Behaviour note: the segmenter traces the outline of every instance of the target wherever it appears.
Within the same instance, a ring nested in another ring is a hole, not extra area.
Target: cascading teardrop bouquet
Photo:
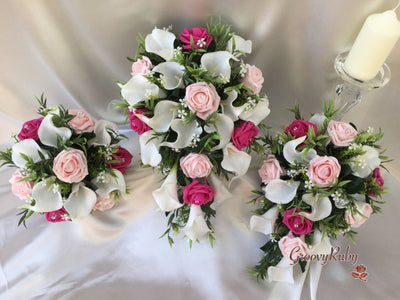
[[[161,173],[166,176],[160,188],[152,192],[153,196],[159,207],[168,217],[167,229],[164,234],[172,246],[173,240],[170,234],[182,231],[191,243],[207,236],[212,245],[214,239],[211,218],[215,216],[214,203],[229,197],[229,191],[220,178],[232,179],[245,175],[251,160],[250,155],[241,149],[263,151],[263,147],[258,142],[257,136],[261,122],[270,112],[268,98],[260,93],[264,79],[260,70],[253,65],[245,64],[242,58],[245,54],[251,53],[252,42],[232,33],[228,25],[215,24],[211,21],[206,28],[185,29],[181,34],[172,34],[172,28],[162,29],[155,29],[145,37],[139,35],[137,55],[132,61],[132,77],[128,82],[119,84],[123,101],[117,104],[126,114],[131,126],[140,136],[141,160],[143,165],[155,167]]]

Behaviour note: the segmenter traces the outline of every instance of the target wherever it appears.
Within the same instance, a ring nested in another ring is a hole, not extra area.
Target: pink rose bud
[[[206,28],[193,28],[189,30],[189,29],[185,28],[183,33],[180,34],[179,37],[181,41],[184,45],[183,44],[183,48],[187,50],[191,50],[191,36],[192,38],[194,43],[194,47],[195,49],[204,48],[208,47],[212,40],[212,38],[208,33]]]
[[[53,170],[57,178],[64,182],[69,183],[77,183],[83,180],[88,174],[87,161],[84,153],[80,150],[72,148],[67,149],[69,150],[64,150],[59,153],[55,158],[53,162]]]
[[[279,161],[278,161],[274,155],[268,155],[267,160],[264,161],[262,166],[261,167],[258,171],[263,183],[266,184],[275,179],[279,179],[284,173],[284,171],[280,165]]]
[[[315,156],[310,162],[310,164],[306,174],[310,179],[316,186],[321,188],[330,186],[334,184],[336,179],[339,175],[341,170],[341,166],[336,158],[331,156]]]
[[[293,208],[289,210],[284,211],[283,222],[289,229],[289,230],[298,235],[307,234],[311,231],[313,223],[313,222],[306,218],[296,213],[298,212],[297,208]]]
[[[64,208],[62,208],[60,209],[55,211],[47,212],[44,213],[47,221],[50,222],[55,223],[59,222],[68,221],[70,220],[70,218],[67,212]]]
[[[108,165],[109,168],[118,170],[122,173],[124,173],[130,164],[132,160],[133,156],[129,151],[124,148],[120,146],[118,146],[118,150],[112,156],[112,160],[116,160],[119,161]]]
[[[328,124],[327,131],[327,132],[332,142],[335,146],[342,147],[349,146],[352,141],[357,134],[357,131],[348,123],[335,121],[333,120]]]
[[[104,198],[98,195],[97,196],[97,200],[95,206],[93,207],[93,211],[99,210],[100,211],[105,211],[111,209],[115,204],[115,198],[113,193],[112,193],[109,198]]]
[[[313,128],[315,133],[317,134],[318,128],[315,124],[309,122],[304,120],[294,120],[285,130],[285,132],[288,136],[289,134],[293,137],[297,138],[308,135],[307,134],[310,126]]]
[[[146,56],[142,56],[142,58],[137,60],[138,61],[133,62],[132,66],[132,70],[131,75],[134,76],[140,74],[146,74],[150,72],[150,71],[153,67],[151,60],[147,57]]]
[[[186,87],[185,99],[187,102],[188,108],[193,112],[197,112],[197,116],[205,121],[209,115],[218,110],[220,102],[220,97],[217,92],[215,88],[212,84],[208,84],[204,82],[197,82]]]
[[[141,135],[145,132],[151,130],[151,127],[150,127],[135,115],[136,114],[142,114],[145,112],[150,111],[146,108],[143,108],[139,109],[135,109],[135,112],[129,110],[129,112],[130,128],[136,132],[140,135]]]
[[[68,122],[68,124],[75,133],[78,134],[86,132],[91,132],[94,130],[95,124],[95,120],[87,113],[85,111],[73,109],[74,110],[69,110],[68,113],[75,116],[73,119]]]
[[[194,179],[193,179],[192,183],[182,188],[183,194],[183,199],[185,203],[197,205],[202,205],[212,201],[215,192],[212,187],[208,186],[206,181],[204,184],[203,184],[198,181]]]
[[[262,83],[263,85],[264,79],[261,70],[256,67],[257,66],[246,64],[246,72],[243,77],[238,80],[243,83],[246,88],[248,88],[253,91],[254,94],[259,94],[262,88]]]
[[[31,181],[20,181],[25,178],[25,177],[20,170],[17,170],[12,176],[9,181],[11,183],[12,187],[12,193],[20,199],[22,200],[26,199],[31,196],[32,196],[32,192],[33,182]]]
[[[248,146],[253,142],[255,137],[259,134],[259,130],[252,122],[248,122],[240,120],[237,124],[240,126],[234,128],[232,135],[232,141],[235,147],[239,150]]]
[[[356,228],[360,227],[370,216],[373,211],[371,206],[368,203],[357,201],[354,207],[355,209],[359,211],[362,215],[356,213],[353,215],[350,210],[346,210],[344,216],[345,220],[347,224],[351,225],[351,227]]]
[[[180,165],[185,176],[189,177],[190,178],[198,178],[207,177],[210,173],[212,169],[213,166],[208,157],[203,154],[191,153],[186,156],[182,157],[180,160]]]
[[[284,257],[288,258],[293,261],[297,261],[300,254],[304,255],[303,256],[307,254],[307,244],[299,237],[295,237],[291,231],[290,233],[279,240],[278,244],[282,254]]]
[[[32,139],[36,141],[39,139],[38,134],[38,130],[40,126],[43,119],[43,117],[31,120],[24,123],[21,130],[17,136],[19,140]]]
[[[373,171],[372,178],[375,178],[376,182],[377,184],[378,182],[378,185],[382,187],[384,185],[384,181],[380,173],[380,169],[379,168],[375,168]]]

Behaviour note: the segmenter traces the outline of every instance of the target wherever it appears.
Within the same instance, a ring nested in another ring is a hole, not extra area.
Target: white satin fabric
[[[123,124],[124,117],[108,108],[109,101],[119,98],[119,89],[113,80],[129,80],[130,64],[124,57],[136,55],[136,33],[148,34],[156,25],[160,28],[172,24],[178,33],[184,28],[202,25],[210,15],[221,15],[223,22],[231,23],[236,33],[253,41],[253,53],[245,59],[262,70],[265,80],[263,89],[269,96],[271,113],[264,123],[277,128],[292,121],[292,114],[284,110],[299,101],[305,118],[321,108],[320,101],[333,94],[337,79],[332,64],[337,53],[350,47],[364,20],[369,14],[393,8],[398,1],[392,0],[314,1],[264,0],[220,0],[168,0],[164,1],[130,0],[95,1],[3,0],[0,11],[0,142],[2,149],[12,145],[11,133],[18,133],[23,122],[36,117],[37,104],[32,96],[45,92],[50,106],[60,104],[68,108],[82,108],[97,118],[119,122],[120,129],[131,138],[124,144],[138,161],[139,138]],[[217,240],[212,250],[205,240],[191,249],[182,237],[175,237],[175,243],[171,249],[166,239],[158,239],[165,228],[166,219],[161,211],[157,211],[151,192],[160,186],[159,180],[150,169],[138,170],[137,164],[132,166],[126,180],[131,192],[117,207],[106,213],[97,212],[82,222],[49,223],[41,216],[33,216],[27,223],[28,228],[17,227],[17,207],[22,203],[12,195],[8,180],[14,170],[7,168],[0,169],[0,299],[278,299],[269,295],[281,286],[258,282],[245,270],[258,262],[265,235],[249,231],[249,221],[253,207],[244,203],[252,198],[251,190],[259,186],[257,169],[261,161],[255,157],[248,175],[232,184],[234,198],[226,200],[217,207],[217,217],[214,222]],[[375,215],[360,228],[355,244],[341,238],[335,244],[359,254],[359,262],[367,267],[368,281],[363,282],[350,276],[355,267],[348,263],[329,263],[323,267],[317,294],[318,299],[397,299],[400,240],[398,236],[400,201],[399,113],[400,109],[400,43],[387,60],[393,77],[385,88],[367,93],[363,102],[349,112],[344,119],[353,121],[359,128],[380,127],[386,132],[383,142],[394,161],[386,164],[391,173],[383,176],[390,191],[385,196],[384,215]],[[301,299],[309,299],[308,279],[306,277]],[[290,292],[284,299],[295,299],[301,297]]]

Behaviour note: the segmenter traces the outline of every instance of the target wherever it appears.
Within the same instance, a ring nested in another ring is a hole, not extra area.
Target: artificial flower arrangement
[[[355,229],[363,224],[372,214],[381,212],[378,205],[384,203],[380,199],[385,188],[380,172],[380,166],[388,158],[382,155],[381,147],[376,143],[383,137],[383,132],[373,133],[372,129],[358,130],[353,124],[334,120],[337,114],[332,103],[324,104],[324,114],[314,114],[309,121],[302,120],[298,106],[291,110],[295,113],[295,120],[282,132],[273,137],[267,136],[264,140],[269,152],[259,171],[263,186],[262,191],[254,191],[258,196],[250,202],[261,205],[255,212],[250,221],[250,226],[252,230],[266,234],[271,237],[262,248],[263,254],[259,264],[252,269],[252,273],[262,280],[266,278],[272,280],[293,282],[293,267],[298,265],[304,272],[308,260],[314,254],[326,254],[331,253],[330,238],[336,239],[337,235],[342,234],[354,241]]]
[[[16,142],[12,147],[0,152],[0,160],[3,164],[18,168],[10,180],[13,194],[27,203],[20,206],[22,210],[19,224],[24,223],[34,212],[45,215],[48,222],[57,222],[73,220],[87,215],[96,210],[102,211],[112,208],[119,198],[127,193],[123,174],[132,160],[132,155],[118,144],[124,136],[119,134],[116,124],[103,120],[95,120],[88,114],[81,110],[67,110],[61,106],[47,108],[46,99],[42,96],[38,101],[40,106],[38,112],[42,117],[24,123],[21,130],[15,138]]]
[[[252,157],[241,149],[264,151],[256,137],[259,131],[260,123],[269,113],[269,102],[266,96],[260,94],[264,79],[260,70],[256,66],[243,63],[242,56],[251,52],[252,42],[232,33],[228,25],[212,24],[212,19],[206,28],[185,29],[181,34],[172,34],[172,28],[164,29],[155,29],[147,37],[139,36],[136,59],[132,59],[132,78],[126,83],[119,82],[123,103],[117,104],[125,113],[129,119],[130,127],[140,135],[141,159],[142,165],[154,167],[161,173],[166,176],[160,188],[152,192],[158,207],[168,216],[168,226],[163,236],[167,236],[171,246],[173,242],[171,233],[177,234],[182,230],[190,244],[204,237],[208,238],[212,246],[214,238],[211,218],[215,216],[214,203],[229,197],[229,190],[219,178],[232,179],[239,177],[246,173]]]

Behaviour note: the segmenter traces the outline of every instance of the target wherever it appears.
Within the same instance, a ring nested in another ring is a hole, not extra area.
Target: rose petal
[[[136,116],[149,126],[156,132],[167,132],[171,125],[172,120],[176,117],[176,108],[180,105],[175,102],[168,100],[164,100],[157,103],[154,110],[154,115],[151,119],[142,114],[135,114]]]
[[[261,216],[255,215],[252,216],[250,220],[250,229],[253,231],[263,233],[267,235],[271,234],[273,231],[274,225],[279,213],[278,207],[276,205],[271,208],[265,213]]]
[[[39,153],[40,152],[41,152],[47,160],[48,156],[49,158],[47,150],[41,149],[39,145],[37,144],[35,140],[31,139],[26,139],[17,143],[12,146],[12,160],[14,164],[18,167],[22,169],[26,167],[25,166],[27,162],[26,160],[22,158],[20,154],[24,154],[31,158],[35,163],[41,160]]]
[[[235,179],[244,175],[247,171],[250,165],[251,160],[251,156],[245,152],[238,150],[232,143],[228,143],[223,149],[223,159],[220,165],[226,170],[237,174],[231,179],[231,183]]]
[[[160,63],[160,64],[153,68],[153,71],[161,73],[164,77],[164,83],[163,85],[165,89],[169,90],[173,90],[179,88],[184,88],[185,86],[182,79],[184,72],[185,67],[175,62],[163,62],[165,63]]]
[[[328,197],[319,198],[318,194],[314,196],[315,195],[309,194],[305,194],[301,197],[303,201],[311,206],[311,213],[305,212],[299,212],[299,215],[301,215],[314,222],[317,221],[321,220],[329,216],[332,210],[332,206],[331,202]]]
[[[256,126],[267,117],[270,113],[269,105],[269,101],[268,98],[262,98],[254,107],[249,110],[243,110],[241,114],[239,116],[240,119],[254,123]]]
[[[225,92],[228,96],[225,100],[221,100],[221,105],[223,114],[229,116],[233,121],[237,121],[239,118],[238,116],[242,113],[245,107],[244,105],[237,107],[233,106],[233,102],[237,99],[238,94],[236,91],[232,90],[233,91],[225,91]]]
[[[317,152],[313,149],[309,149],[309,150],[305,156],[305,158],[302,158],[303,155],[305,151],[305,149],[304,149],[300,152],[296,151],[296,147],[302,143],[304,142],[307,137],[305,136],[290,141],[285,144],[283,150],[283,154],[285,158],[290,164],[303,163],[307,163],[316,156],[317,156]]]
[[[89,141],[90,146],[91,145],[103,145],[105,146],[110,145],[111,141],[111,137],[107,130],[111,130],[117,133],[120,131],[118,131],[118,127],[115,123],[105,120],[98,120],[95,125],[94,130],[96,137]]]
[[[104,198],[109,198],[110,193],[114,191],[120,191],[123,197],[126,193],[126,187],[124,177],[120,171],[115,169],[113,169],[113,171],[116,176],[117,177],[113,177],[110,173],[105,173],[105,179],[103,179],[95,178],[91,181],[99,188],[95,190],[97,194]]]
[[[91,212],[96,203],[97,198],[96,193],[92,190],[86,187],[82,182],[78,184],[73,184],[72,187],[71,193],[68,198],[64,203],[64,207],[72,219],[75,219],[80,217],[84,217],[88,216]]]
[[[45,182],[41,181],[34,185],[32,192],[32,197],[35,201],[35,206],[26,205],[31,210],[37,212],[45,212],[54,211],[62,208],[63,204],[62,203],[62,197],[60,192],[53,192],[53,184],[49,184]]]
[[[157,85],[150,82],[141,74],[139,74],[132,77],[126,84],[121,86],[121,94],[124,99],[127,100],[130,105],[134,105],[144,100],[150,96],[150,95],[154,97],[163,98],[165,94]]]
[[[168,175],[159,189],[155,190],[152,194],[157,204],[162,211],[169,211],[177,209],[183,205],[183,204],[179,202],[178,198],[177,189],[178,191],[177,182],[177,169],[175,168],[170,171],[169,175]]]
[[[264,189],[265,193],[265,197],[272,202],[279,204],[286,204],[290,202],[295,196],[300,182],[294,181],[289,182],[281,179],[275,179],[268,183],[268,185]]]
[[[38,135],[41,142],[45,145],[57,148],[58,147],[57,142],[58,135],[61,139],[63,143],[68,140],[71,136],[72,135],[72,131],[68,128],[64,127],[56,127],[53,122],[52,120],[53,116],[51,113],[44,117],[44,118],[38,130]]]
[[[159,152],[160,145],[163,137],[158,136],[158,137],[153,138],[154,131],[150,130],[150,131],[145,132],[139,137],[141,157],[142,163],[145,165],[149,165],[153,167],[157,166],[161,161],[162,158]]]
[[[235,43],[235,51],[240,51],[249,54],[252,52],[252,41],[250,40],[246,40],[243,38],[239,36],[234,34],[232,38],[228,41],[227,46],[227,51],[228,51],[232,53],[233,51],[232,46],[233,48],[233,39]]]
[[[190,210],[189,218],[187,224],[183,229],[182,227],[182,231],[191,241],[196,241],[206,236],[207,232],[211,231],[210,230],[207,225],[204,218],[204,214],[199,205],[191,205]]]
[[[213,151],[221,149],[227,145],[230,140],[231,139],[234,127],[234,124],[231,118],[223,114],[217,114],[218,118],[216,121],[216,129],[214,126],[210,126],[206,125],[203,129],[208,133],[215,132],[217,129],[218,133],[218,135],[222,138],[219,141],[218,145],[217,145],[210,150]]]
[[[233,56],[230,52],[226,51],[217,51],[215,52],[205,53],[201,58],[201,66],[216,76],[219,75],[228,80],[230,79],[231,73],[230,59],[239,60]]]
[[[187,147],[191,144],[194,135],[199,135],[199,137],[202,132],[202,129],[196,121],[194,121],[188,124],[184,125],[184,121],[179,119],[176,119],[172,121],[171,125],[171,129],[175,131],[177,134],[177,138],[175,142],[164,142],[160,145],[162,146],[166,146],[171,148],[180,149]]]
[[[175,36],[173,33],[163,30],[155,28],[152,33],[146,36],[145,41],[145,48],[147,52],[154,53],[160,56],[166,60],[172,59],[174,52],[174,44]]]

